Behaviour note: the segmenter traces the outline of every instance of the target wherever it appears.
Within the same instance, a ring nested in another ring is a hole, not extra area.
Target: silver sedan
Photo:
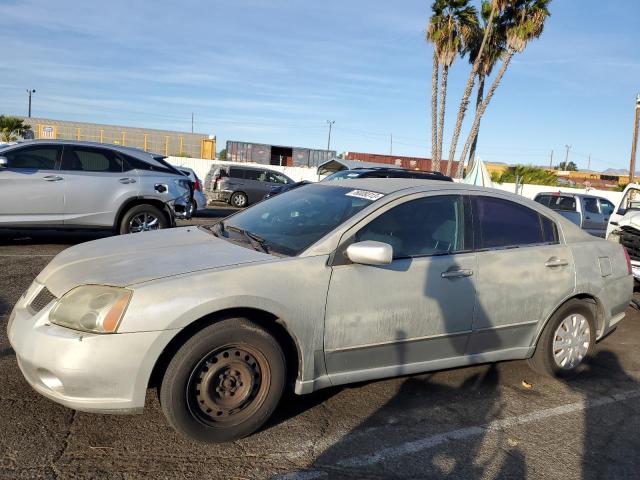
[[[347,185],[315,184],[292,190],[225,219],[210,229],[193,227],[110,238],[78,245],[60,253],[38,276],[16,305],[9,320],[9,337],[24,376],[36,391],[56,402],[82,411],[115,413],[138,412],[144,408],[147,387],[158,387],[162,408],[170,424],[181,433],[205,442],[229,441],[252,433],[269,418],[287,387],[302,395],[328,386],[501,360],[526,359],[536,371],[551,375],[568,375],[576,371],[597,340],[608,334],[624,316],[633,288],[629,259],[621,246],[590,236],[544,206],[507,193],[451,183],[401,179],[354,180]]]

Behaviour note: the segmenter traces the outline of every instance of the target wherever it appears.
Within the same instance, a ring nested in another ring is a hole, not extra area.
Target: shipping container
[[[282,146],[235,141],[227,141],[227,160],[235,162],[253,162],[263,164],[290,166],[303,166],[316,167],[320,164],[336,156],[336,151],[324,150],[286,146]]]
[[[376,154],[356,152],[346,152],[345,157],[346,160],[359,161],[389,165],[412,170],[429,171],[445,171],[446,167],[447,161],[440,161],[440,168],[434,168],[432,160],[428,158],[403,156],[398,156],[382,154]],[[452,172],[455,172],[459,162],[453,162]]]

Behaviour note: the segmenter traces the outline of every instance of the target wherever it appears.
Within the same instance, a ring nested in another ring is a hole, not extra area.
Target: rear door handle
[[[123,178],[119,179],[119,182],[123,184],[128,184],[135,183],[136,181],[135,179],[126,177],[128,178]]]
[[[468,277],[473,275],[473,270],[469,270],[463,269],[464,270],[460,270],[448,271],[442,272],[441,277],[444,278],[455,278]]]
[[[62,179],[64,178],[56,175],[48,175],[43,177],[43,179],[46,181],[52,182],[64,180]]]
[[[564,259],[559,259],[555,257],[551,257],[550,259],[545,262],[545,267],[549,267],[549,268],[566,266],[568,265],[568,261]]]

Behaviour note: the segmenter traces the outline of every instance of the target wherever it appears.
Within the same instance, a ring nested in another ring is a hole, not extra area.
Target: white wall
[[[200,159],[196,158],[176,157],[169,156],[166,160],[171,164],[178,167],[187,167],[193,169],[200,179],[204,180],[208,172],[212,166],[227,165],[238,165],[238,163],[225,161]],[[315,181],[319,180],[315,167],[289,167],[283,166],[267,165],[248,162],[242,164],[245,165],[266,168],[283,173],[295,181],[303,181],[301,180]]]
[[[590,190],[563,187],[525,184],[522,189],[521,194],[526,197],[532,199],[539,193],[544,192],[586,193],[606,198],[616,205],[618,204],[622,197],[622,192],[617,192],[605,190],[589,189]],[[200,179],[204,180],[207,173],[213,165],[232,165],[238,162],[233,162],[181,157],[168,157],[167,161],[175,166],[182,166],[190,168],[195,171]],[[296,181],[308,180],[309,181],[318,181],[319,179],[315,167],[285,167],[247,162],[244,165],[268,168],[274,170],[279,171]],[[515,184],[511,183],[502,183],[504,184],[493,183],[494,188],[514,193],[515,191]]]

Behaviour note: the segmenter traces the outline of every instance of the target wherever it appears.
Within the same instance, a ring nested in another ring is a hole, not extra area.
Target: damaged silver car
[[[502,360],[527,359],[536,371],[553,376],[573,374],[598,340],[606,336],[624,316],[633,288],[629,259],[621,246],[592,236],[540,204],[507,193],[448,182],[401,179],[356,179],[345,184],[321,183],[283,193],[225,219],[210,229],[193,227],[104,239],[68,248],[50,262],[16,304],[9,319],[8,335],[24,377],[37,392],[72,409],[105,413],[141,412],[149,386],[158,389],[162,410],[173,428],[194,439],[207,442],[229,441],[253,433],[272,415],[286,387],[302,395],[330,386]]]

